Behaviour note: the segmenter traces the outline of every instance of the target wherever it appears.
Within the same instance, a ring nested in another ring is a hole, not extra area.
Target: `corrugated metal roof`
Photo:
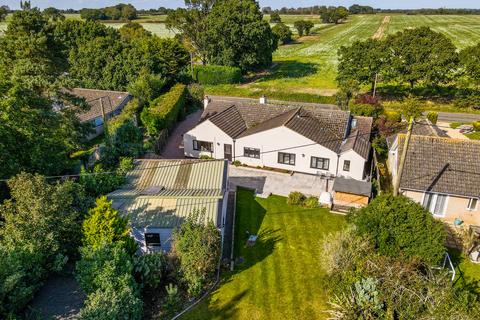
[[[217,226],[219,210],[219,202],[223,197],[226,187],[228,163],[224,160],[136,160],[134,169],[128,173],[126,178],[127,182],[124,187],[109,194],[108,197],[113,200],[113,206],[130,219],[132,225],[144,227],[149,226],[163,228],[172,228],[180,224],[195,210],[205,209],[206,220],[212,220]]]
[[[124,216],[128,217],[132,226],[139,227],[173,228],[183,223],[187,217],[197,210],[201,212],[204,210],[205,213],[204,222],[211,221],[217,225],[217,217],[219,210],[219,203],[221,200],[217,198],[179,198],[181,199],[167,198],[137,197],[128,199],[114,199],[113,206]]]

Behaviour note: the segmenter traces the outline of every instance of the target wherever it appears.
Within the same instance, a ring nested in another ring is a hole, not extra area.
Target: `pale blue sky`
[[[437,8],[441,7],[458,8],[480,8],[480,0],[413,0],[391,1],[380,0],[348,1],[342,0],[336,1],[302,0],[293,1],[289,0],[260,0],[261,7],[269,6],[273,8],[290,7],[305,7],[315,5],[340,5],[349,6],[354,3],[358,3],[378,8]],[[183,5],[183,0],[113,0],[72,0],[68,1],[64,0],[31,0],[32,5],[42,8],[52,6],[65,9],[70,8],[78,9],[86,7],[102,7],[117,4],[120,2],[133,4],[136,7],[141,9],[156,8],[163,6],[173,8]],[[14,9],[18,9],[20,0],[0,0],[0,6],[5,4]]]

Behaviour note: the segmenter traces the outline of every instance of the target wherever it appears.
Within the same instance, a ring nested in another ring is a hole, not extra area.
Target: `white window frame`
[[[431,203],[429,208],[427,208],[423,207],[433,215],[433,216],[438,217],[445,217],[448,205],[449,199],[449,195],[445,194],[438,193],[432,192],[424,192],[422,197],[421,204],[423,206],[425,199],[425,198],[427,194],[431,194],[433,197],[433,199]],[[442,212],[441,214],[437,214],[432,212],[434,209],[437,202],[437,199],[439,195],[444,196],[446,197]]]
[[[478,207],[478,205],[479,199],[477,198],[469,198],[468,201],[467,210],[470,211],[476,211]],[[474,200],[476,200],[475,205],[472,209],[471,205]]]

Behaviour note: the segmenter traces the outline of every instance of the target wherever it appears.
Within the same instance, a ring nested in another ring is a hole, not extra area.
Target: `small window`
[[[160,239],[160,234],[158,233],[145,233],[145,242],[147,247],[159,247],[161,246]]]
[[[199,151],[204,151],[213,152],[213,143],[211,142],[195,140],[193,140],[193,149]]]
[[[471,211],[475,211],[477,207],[478,199],[476,198],[470,198],[469,200],[467,209]]]
[[[321,169],[324,170],[328,170],[329,168],[329,159],[325,158],[315,157],[311,157],[311,168]]]
[[[260,157],[260,149],[255,148],[251,148],[245,147],[244,150],[244,156],[252,158],[256,158],[259,159]]]
[[[295,165],[295,154],[285,153],[278,152],[278,163],[282,164]]]
[[[344,160],[343,169],[343,171],[349,172],[350,170],[350,160]]]

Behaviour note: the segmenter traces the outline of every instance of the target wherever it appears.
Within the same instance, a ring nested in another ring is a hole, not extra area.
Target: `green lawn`
[[[244,262],[238,265],[233,273],[223,274],[221,285],[208,297],[183,318],[188,319],[315,319],[327,317],[323,312],[327,306],[327,298],[323,289],[323,272],[320,265],[320,239],[324,233],[340,230],[345,224],[345,217],[333,214],[325,209],[305,209],[287,205],[284,197],[272,196],[267,199],[254,198],[252,191],[240,189],[237,194],[237,205],[234,255],[238,258],[242,257]],[[249,234],[258,234],[257,243],[252,247],[244,246]]]
[[[480,140],[480,131],[476,131],[478,132],[474,132],[465,134],[465,136],[469,138],[469,139],[476,140]]]
[[[476,264],[470,261],[469,258],[464,255],[458,250],[450,249],[449,252],[456,271],[455,285],[460,286],[466,286],[474,290],[480,295],[480,264]]]

